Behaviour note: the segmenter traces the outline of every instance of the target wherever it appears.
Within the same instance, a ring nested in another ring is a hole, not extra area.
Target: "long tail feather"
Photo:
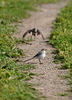
[[[28,59],[23,62],[26,62],[33,59],[35,57]]]

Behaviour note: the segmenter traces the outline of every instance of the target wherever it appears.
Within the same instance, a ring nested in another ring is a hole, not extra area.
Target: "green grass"
[[[59,60],[63,60],[64,64],[63,63],[64,68],[66,65],[68,69],[69,68],[72,66],[72,16],[71,18],[72,14],[72,6],[71,8],[72,4],[71,2],[70,4],[63,9],[62,10],[59,16],[56,20],[54,24],[54,26],[55,30],[52,32],[51,37],[51,42],[57,49],[59,51],[57,56],[55,58]]]
[[[15,22],[18,22],[22,20],[24,18],[28,18],[30,16],[29,11],[36,11],[37,4],[38,5],[44,3],[55,3],[61,0],[0,0],[0,100],[39,100],[42,98],[38,95],[40,94],[33,88],[32,88],[31,84],[29,84],[26,82],[25,81],[30,79],[31,78],[33,77],[31,76],[35,74],[33,73],[29,73],[31,72],[27,71],[36,67],[32,65],[28,65],[20,64],[22,65],[17,65],[17,62],[19,62],[19,60],[17,60],[17,58],[24,55],[23,51],[15,46],[19,43],[22,43],[22,41],[18,40],[11,35],[14,34],[17,32],[17,27],[15,25],[11,25]],[[24,40],[25,43],[26,41],[26,43],[30,41],[33,41],[31,40]]]
[[[67,96],[69,94],[67,93],[60,93],[57,95],[62,96]]]
[[[57,48],[57,52],[58,51],[56,56],[55,57],[55,61],[58,62],[63,63],[62,67],[60,68],[65,69],[69,68],[70,70],[70,81],[69,81],[71,88],[70,90],[72,91],[72,0],[71,0],[69,4],[64,8],[62,10],[60,14],[59,15],[59,16],[54,23],[54,29],[50,37],[51,41],[50,39],[50,43],[51,43]]]
[[[8,70],[7,71],[7,67],[6,69],[1,69],[0,67],[0,99],[3,100],[9,99],[10,100],[21,98],[22,99],[24,98],[28,98],[27,97],[31,99],[32,98],[37,98],[35,95],[39,96],[37,95],[37,91],[35,89],[34,93],[31,86],[32,85],[25,82],[24,81],[31,79],[34,74],[29,72],[28,70],[32,68],[32,69],[36,67],[33,65],[17,65],[16,63],[14,67],[16,68],[12,68]],[[26,100],[28,99],[24,99]],[[31,91],[33,92],[30,92]],[[27,95],[24,95],[25,94]]]
[[[54,1],[50,0],[43,0],[45,1],[41,0],[20,0],[22,1],[18,0],[5,0],[7,1],[0,0],[0,20],[1,24],[5,25],[5,24],[19,21],[20,20],[23,18],[28,18],[30,16],[28,12],[31,10],[34,11],[37,9],[35,8],[38,4],[45,3],[52,3],[50,2],[54,3],[60,1],[58,0],[52,0]]]
[[[68,79],[72,77],[68,74],[65,75],[58,75],[58,77],[60,77],[64,79]]]

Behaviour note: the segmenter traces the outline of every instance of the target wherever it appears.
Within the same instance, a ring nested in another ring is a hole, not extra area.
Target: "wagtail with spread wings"
[[[45,40],[44,36],[43,35],[40,31],[39,29],[33,28],[34,29],[30,29],[25,32],[22,37],[23,39],[28,33],[31,34],[31,32],[34,37],[37,35],[41,35],[44,40]]]

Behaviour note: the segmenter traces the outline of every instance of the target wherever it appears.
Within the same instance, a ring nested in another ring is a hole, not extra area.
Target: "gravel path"
[[[40,65],[37,59],[35,60],[36,59],[26,62],[27,63],[35,63],[36,69],[31,70],[31,72],[38,73],[41,75],[37,76],[33,76],[33,77],[29,82],[34,84],[38,84],[40,85],[35,85],[35,87],[38,91],[42,92],[43,95],[47,97],[47,100],[72,100],[69,96],[60,96],[57,94],[62,93],[68,92],[66,91],[69,89],[68,85],[66,85],[67,83],[68,82],[60,77],[57,76],[60,75],[64,75],[68,73],[68,70],[60,70],[55,67],[58,65],[53,63],[54,59],[52,58],[56,55],[51,53],[56,49],[54,48],[49,44],[42,42],[43,41],[41,37],[42,36],[37,36],[35,40],[31,42],[31,45],[27,44],[23,44],[19,45],[19,49],[20,48],[27,52],[26,53],[27,57],[26,58],[22,58],[22,60],[24,60],[28,59],[32,57],[39,51],[43,48],[47,48],[47,55],[45,59],[41,61],[44,63]],[[40,29],[40,30],[43,34],[46,40],[50,36],[53,25],[53,23],[61,9],[63,7],[67,4],[65,3],[61,3],[59,4],[46,4],[41,6],[40,9],[41,9],[40,11],[31,13],[32,15],[31,17],[27,19],[23,19],[22,23],[19,23],[19,30],[21,31],[20,34],[14,35],[17,37],[22,37],[23,33],[27,30],[34,27]],[[23,26],[25,27],[22,27]]]

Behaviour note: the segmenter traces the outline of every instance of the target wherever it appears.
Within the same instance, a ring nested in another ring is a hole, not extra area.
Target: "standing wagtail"
[[[42,60],[46,55],[46,49],[43,49],[39,52],[33,57],[29,59],[24,61],[24,62],[37,58],[38,59],[40,64],[44,64],[41,62],[41,58]]]

